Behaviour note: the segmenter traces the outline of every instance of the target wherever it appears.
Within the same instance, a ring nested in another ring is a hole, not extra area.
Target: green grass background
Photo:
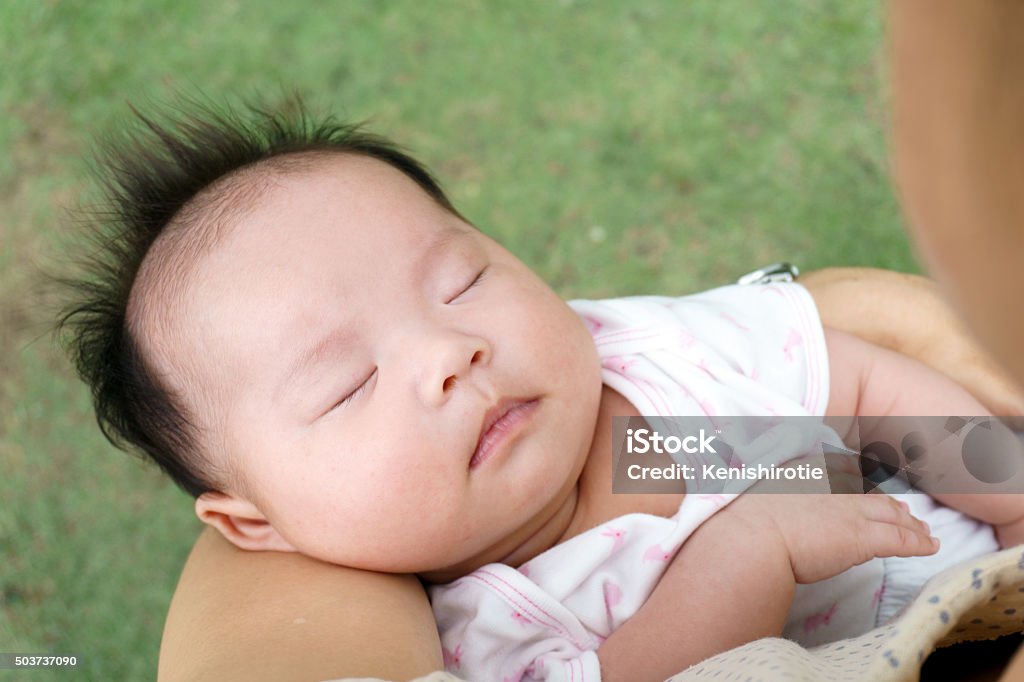
[[[77,673],[3,673],[1,679],[153,679],[163,619],[180,569],[199,528],[188,499],[146,466],[106,444],[95,425],[87,394],[47,336],[48,300],[39,290],[36,268],[58,262],[78,228],[65,211],[91,196],[82,158],[92,137],[126,121],[128,101],[150,109],[178,92],[233,98],[296,87],[316,106],[372,122],[372,129],[406,144],[436,171],[465,215],[508,245],[567,297],[687,292],[725,283],[765,262],[788,259],[806,268],[857,263],[917,272],[886,173],[882,8],[874,2],[839,0],[600,2],[181,2],[69,2],[14,0],[0,4],[0,538],[0,651],[69,652],[84,658]]]

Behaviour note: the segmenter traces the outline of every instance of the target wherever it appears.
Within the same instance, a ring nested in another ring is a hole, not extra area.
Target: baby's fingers
[[[938,551],[939,541],[930,535],[930,529],[924,522],[912,516],[907,505],[887,496],[866,496],[864,499],[867,504],[866,514],[867,520],[864,536],[867,545],[866,549],[872,557],[888,557],[893,556],[904,557],[930,555]]]

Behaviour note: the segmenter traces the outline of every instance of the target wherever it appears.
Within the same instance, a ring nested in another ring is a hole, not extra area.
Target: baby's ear
[[[226,539],[241,549],[253,551],[273,551],[296,552],[295,548],[277,532],[256,507],[246,500],[222,492],[205,492],[195,501],[195,511],[201,521],[219,530]]]

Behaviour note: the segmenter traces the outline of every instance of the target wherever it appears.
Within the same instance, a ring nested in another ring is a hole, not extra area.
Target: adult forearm
[[[296,554],[239,551],[210,527],[199,538],[183,572],[168,615],[161,645],[158,673],[159,682],[202,680],[304,680],[370,676],[398,680],[409,679],[442,668],[441,648],[425,592],[414,577],[377,574],[330,565]]]
[[[892,125],[895,176],[907,219],[931,271],[941,282],[971,328],[1011,370],[1018,380],[1024,379],[1024,358],[1018,348],[1024,333],[1024,318],[1011,312],[1024,292],[1024,153],[1024,3],[1014,0],[895,0],[889,4]]]
[[[871,343],[909,356],[945,374],[968,390],[992,413],[1003,417],[1024,415],[1024,392],[974,339],[941,295],[934,281],[921,276],[871,268],[826,268],[804,274],[800,280],[812,294],[824,325],[851,334]],[[1012,421],[1015,428],[1024,428],[1024,420]]]

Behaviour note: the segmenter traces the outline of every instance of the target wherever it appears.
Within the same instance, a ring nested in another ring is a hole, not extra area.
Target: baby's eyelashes
[[[448,304],[453,303],[470,290],[482,281],[489,267],[489,265],[481,269],[472,281],[466,286],[455,296],[447,301]]]
[[[357,387],[351,391],[328,409],[323,416],[331,413],[338,408],[352,401],[360,395],[370,386],[371,382],[377,375],[377,368],[375,367]]]

